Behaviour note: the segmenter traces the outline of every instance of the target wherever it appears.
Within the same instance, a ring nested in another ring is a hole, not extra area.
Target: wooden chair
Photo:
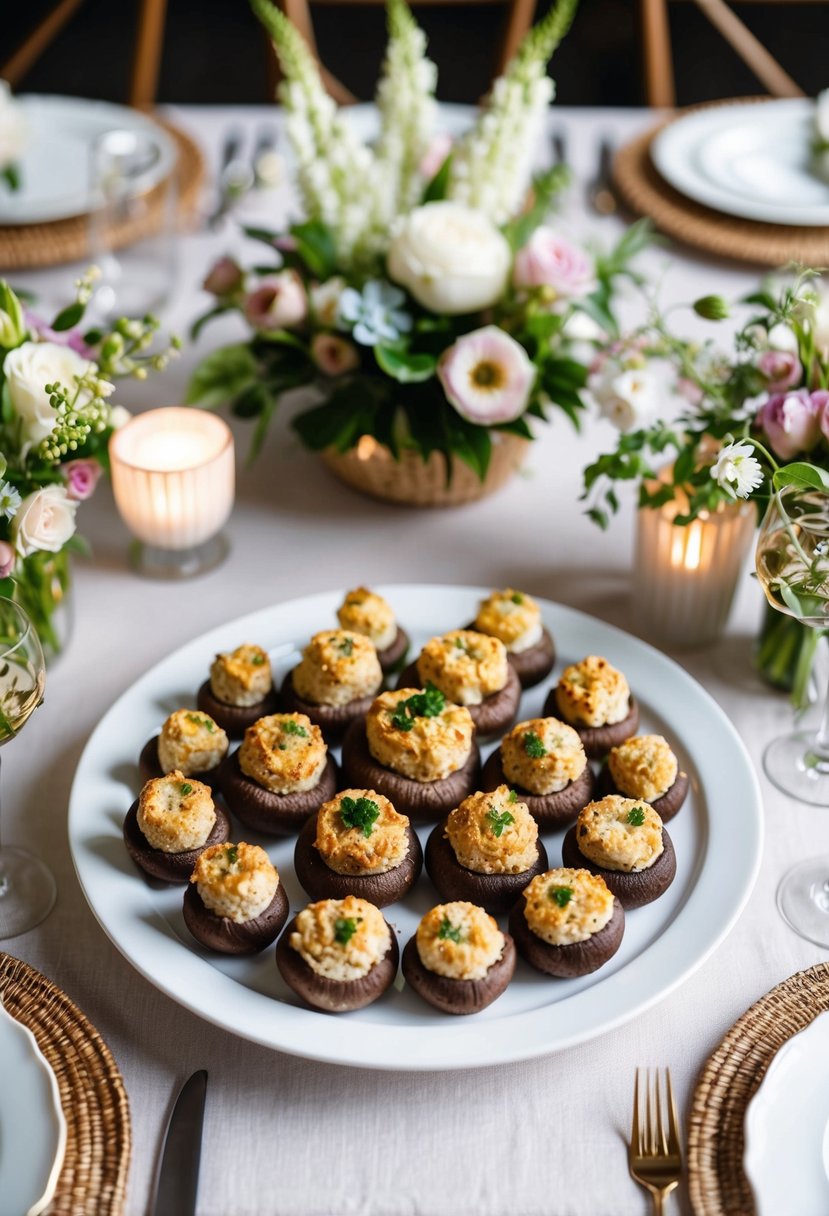
[[[805,94],[740,19],[723,0],[694,0],[698,7],[770,93],[778,97],[801,97]],[[668,0],[640,0],[640,10],[646,99],[650,106],[673,107],[676,101],[668,9]]]
[[[512,57],[532,24],[537,0],[413,0],[416,6],[434,6],[442,4],[500,4],[507,9],[504,31],[495,61],[493,77],[499,75]],[[353,104],[358,100],[354,94],[325,68],[319,59],[310,10],[311,0],[278,0],[283,11],[300,31],[317,59],[326,88],[337,104]],[[350,4],[354,7],[382,3],[382,0],[320,0],[321,3],[333,5]],[[270,81],[273,96],[280,76],[275,52],[270,59]]]
[[[151,106],[155,101],[162,50],[167,0],[139,0],[139,11],[128,101],[133,107],[144,108]],[[60,0],[47,16],[5,63],[0,64],[0,75],[15,89],[22,78],[57,37],[82,4],[84,0]]]

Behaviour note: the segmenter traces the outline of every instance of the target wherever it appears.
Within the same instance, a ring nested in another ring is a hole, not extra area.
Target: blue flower
[[[412,328],[412,316],[400,307],[405,303],[405,293],[385,280],[369,280],[360,292],[353,288],[347,288],[342,292],[339,302],[338,319],[343,328],[351,329],[354,340],[364,346],[395,342]]]

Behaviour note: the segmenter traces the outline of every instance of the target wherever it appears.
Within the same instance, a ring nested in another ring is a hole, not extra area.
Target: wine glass
[[[819,644],[826,648],[829,625],[829,493],[790,485],[773,494],[759,534],[756,552],[756,572],[771,606],[819,632]],[[829,681],[825,690],[822,716],[817,731],[798,730],[771,741],[764,754],[764,772],[780,790],[808,803],[829,808]],[[803,861],[785,875],[778,890],[777,903],[782,915],[796,932],[819,945],[829,948],[829,856]]]
[[[45,677],[45,662],[39,638],[29,618],[22,608],[12,600],[0,597],[0,746],[6,744],[20,732],[33,712],[43,700]],[[0,939],[11,937],[33,928],[49,914],[56,899],[56,885],[52,873],[44,863],[25,849],[0,844]]]

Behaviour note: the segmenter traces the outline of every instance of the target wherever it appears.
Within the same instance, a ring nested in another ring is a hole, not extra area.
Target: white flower
[[[495,326],[487,326],[457,338],[456,342],[444,351],[438,366],[438,375],[447,398],[461,416],[473,423],[486,426],[513,421],[526,410],[536,373],[535,367],[522,346],[504,331]]]
[[[24,446],[34,446],[50,435],[58,418],[45,390],[47,384],[59,383],[68,390],[71,398],[76,387],[76,379],[84,376],[93,365],[69,347],[49,342],[25,342],[7,354],[2,365],[11,404],[22,425],[21,439]],[[78,397],[77,404],[81,406],[91,401],[91,394],[85,390]]]
[[[733,497],[747,498],[759,487],[763,480],[763,471],[754,453],[753,445],[746,443],[735,442],[722,447],[711,470],[711,475],[717,482],[719,486]]]
[[[799,349],[796,335],[790,327],[783,323],[778,323],[768,331],[767,340],[770,349],[793,354],[797,354]]]
[[[125,407],[121,405],[116,405],[111,407],[109,420],[109,424],[113,430],[118,430],[129,421],[132,416],[131,412]]]
[[[818,289],[810,317],[810,326],[818,352],[823,359],[829,358],[829,292]]]
[[[346,289],[346,282],[341,276],[335,276],[322,283],[310,287],[309,294],[311,309],[315,320],[322,325],[332,329],[336,326],[341,294]]]
[[[622,432],[640,428],[648,424],[656,412],[658,404],[658,386],[652,373],[643,368],[621,368],[618,363],[610,359],[598,374],[590,378],[588,386],[603,416],[607,418]]]
[[[415,209],[400,221],[394,230],[388,257],[388,271],[391,278],[409,290],[418,302],[436,313],[453,315],[479,311],[495,303],[504,293],[510,271],[511,251],[506,239],[482,213],[455,203],[445,201],[430,203]]]
[[[58,552],[75,532],[75,514],[78,504],[69,497],[63,485],[51,484],[25,497],[15,516],[11,530],[11,539],[19,555],[24,558],[39,550]]]
[[[0,481],[0,518],[5,517],[11,520],[18,510],[21,504],[21,497],[16,488],[9,483],[4,481]]]
[[[24,148],[26,127],[22,108],[12,97],[11,91],[6,81],[0,79],[0,170],[20,160]]]

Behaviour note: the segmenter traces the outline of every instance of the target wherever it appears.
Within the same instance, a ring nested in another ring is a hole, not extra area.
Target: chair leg
[[[643,60],[647,105],[655,107],[675,107],[676,101],[667,0],[640,0],[640,17],[642,28]]]
[[[129,98],[129,104],[136,108],[147,108],[155,103],[163,44],[166,13],[166,0],[140,0],[140,11]]]
[[[83,0],[62,0],[5,63],[0,66],[0,76],[7,81],[12,88],[16,88],[19,82],[38,59],[55,39],[83,2]]]

